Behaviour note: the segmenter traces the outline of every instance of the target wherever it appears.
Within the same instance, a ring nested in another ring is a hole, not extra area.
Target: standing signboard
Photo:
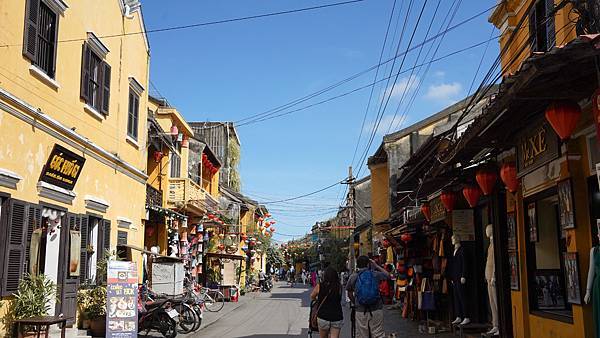
[[[137,287],[138,283],[137,267],[135,263],[123,261],[109,261],[107,272],[108,276],[107,283],[107,306],[106,337],[133,338],[137,337],[137,319],[138,313],[137,309],[138,291]]]

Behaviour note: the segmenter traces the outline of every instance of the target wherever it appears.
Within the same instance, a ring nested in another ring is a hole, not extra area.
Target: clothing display
[[[595,337],[600,337],[600,278],[599,274],[600,270],[600,246],[594,246],[591,251],[588,276],[585,299],[588,304],[590,301],[590,297],[593,305],[593,320],[595,324]]]
[[[491,334],[497,334],[499,324],[498,315],[498,308],[496,287],[495,280],[495,267],[494,248],[493,237],[491,236],[492,230],[490,225],[486,231],[490,239],[490,243],[488,247],[487,259],[486,263],[485,272],[485,277],[487,284],[487,288],[490,308],[492,316],[492,328],[490,331]]]

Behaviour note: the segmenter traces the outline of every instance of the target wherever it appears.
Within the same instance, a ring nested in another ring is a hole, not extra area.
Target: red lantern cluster
[[[403,242],[407,243],[411,241],[412,240],[412,236],[410,234],[406,233],[404,234],[402,234],[400,238]]]
[[[464,196],[468,203],[471,208],[475,207],[477,204],[481,194],[481,190],[476,186],[472,185],[468,185],[464,187],[462,191]]]
[[[453,191],[447,190],[442,192],[440,198],[442,203],[447,211],[451,212],[454,208],[457,199],[456,195]]]
[[[428,202],[426,202],[421,205],[421,211],[426,220],[429,221],[431,220],[431,213],[430,206]]]
[[[514,162],[510,162],[508,163],[504,163],[501,167],[500,171],[500,175],[501,179],[506,186],[510,193],[514,193],[518,190],[519,182],[517,177],[517,173],[516,166]]]
[[[208,156],[204,153],[202,153],[202,163],[207,172],[213,175],[217,172],[218,172],[218,167],[214,165],[213,164],[208,158]]]
[[[497,173],[493,168],[489,167],[484,167],[476,171],[476,180],[484,195],[490,195],[493,191],[496,184],[497,178]]]
[[[569,100],[557,100],[552,103],[546,108],[545,115],[546,118],[555,131],[563,141],[570,137],[575,129],[582,113],[580,107],[576,102]]]

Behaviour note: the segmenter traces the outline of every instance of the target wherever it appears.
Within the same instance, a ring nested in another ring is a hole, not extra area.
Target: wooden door
[[[58,284],[60,295],[60,302],[56,304],[56,314],[62,314],[66,317],[72,317],[72,319],[67,321],[67,325],[74,325],[75,319],[77,308],[77,303],[76,298],[79,285],[79,276],[70,277],[69,272],[70,250],[70,230],[80,230],[81,226],[78,215],[68,213],[61,219],[61,235],[59,253]]]

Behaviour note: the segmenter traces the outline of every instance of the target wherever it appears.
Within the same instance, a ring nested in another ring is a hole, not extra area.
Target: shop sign
[[[441,198],[438,196],[430,201],[429,203],[430,207],[431,217],[430,223],[434,223],[445,220],[446,216],[446,211],[444,206],[441,201]]]
[[[520,177],[528,173],[558,157],[559,149],[558,137],[546,121],[542,120],[541,122],[537,123],[531,128],[527,128],[517,139],[518,144],[517,149],[517,175]]]
[[[60,187],[69,190],[73,190],[85,162],[86,159],[72,152],[57,144],[55,144],[46,164],[43,169],[40,180]]]
[[[600,145],[600,88],[594,92],[592,99],[592,103],[594,118],[594,123],[596,127],[597,135],[597,140]]]
[[[138,279],[136,262],[116,261],[112,260],[108,262],[107,275],[107,305],[106,328],[106,337],[132,338],[137,337],[138,295]]]
[[[473,209],[463,209],[461,210],[454,210],[452,213],[452,228],[453,234],[457,235],[462,241],[474,241],[475,239],[474,216]]]

